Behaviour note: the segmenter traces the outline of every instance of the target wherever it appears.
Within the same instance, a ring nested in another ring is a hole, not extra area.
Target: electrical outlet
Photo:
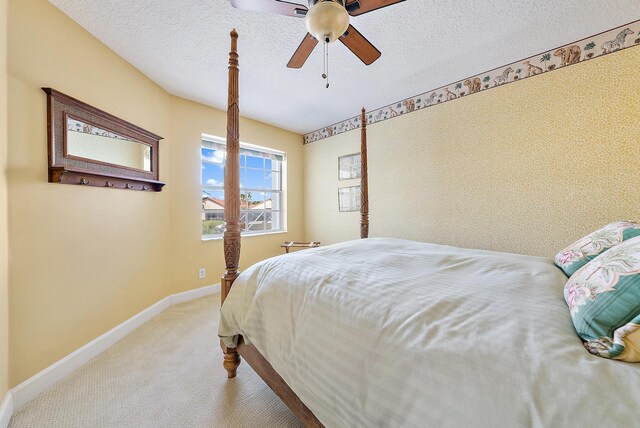
[[[206,276],[206,269],[204,268],[200,268],[199,271],[199,279],[204,279]]]

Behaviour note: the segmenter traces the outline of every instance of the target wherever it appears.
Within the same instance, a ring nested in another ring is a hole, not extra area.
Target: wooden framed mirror
[[[51,88],[42,88],[47,95],[48,121],[48,134],[49,182],[146,191],[161,191],[165,183],[159,181],[159,143],[161,137]]]

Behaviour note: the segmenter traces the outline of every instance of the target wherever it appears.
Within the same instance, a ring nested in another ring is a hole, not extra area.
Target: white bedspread
[[[241,334],[254,345],[326,427],[597,427],[640,427],[640,365],[608,360],[588,354],[576,335],[562,293],[566,278],[550,259],[426,244],[402,240],[381,238],[355,241],[302,251],[269,259],[245,270],[236,281],[222,309],[219,335],[232,347],[235,335]]]

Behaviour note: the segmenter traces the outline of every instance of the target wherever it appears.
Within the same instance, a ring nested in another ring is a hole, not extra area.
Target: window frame
[[[287,190],[286,186],[287,178],[287,153],[283,151],[253,144],[240,142],[240,150],[244,149],[273,155],[282,156],[283,160],[274,162],[279,162],[279,170],[274,168],[273,163],[271,169],[252,167],[243,164],[239,168],[241,174],[249,170],[268,172],[279,175],[279,190],[273,189],[245,188],[241,188],[241,193],[258,193],[262,192],[271,194],[273,199],[273,194],[279,194],[280,203],[279,210],[270,210],[273,220],[274,214],[278,213],[280,217],[279,228],[275,229],[251,231],[245,229],[241,231],[241,236],[245,237],[287,233],[287,217],[286,213],[287,201]],[[208,185],[203,182],[202,173],[202,168],[206,163],[213,164],[217,164],[214,162],[208,162],[202,158],[202,149],[207,148],[204,143],[207,142],[226,146],[226,140],[227,139],[202,133],[199,153],[201,169],[200,182],[201,198],[207,191],[212,192],[224,192],[224,174],[222,185]],[[202,226],[202,221],[206,219],[207,214],[202,208],[201,213],[201,241],[219,240],[223,239],[223,234],[211,234],[205,235]],[[264,216],[264,226],[266,229],[266,216],[267,210],[263,209],[260,215]],[[247,213],[251,211],[248,209],[241,209],[241,221],[246,212]],[[226,167],[226,154],[222,162],[223,175]]]

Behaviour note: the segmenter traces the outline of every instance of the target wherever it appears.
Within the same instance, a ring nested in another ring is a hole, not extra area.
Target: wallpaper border
[[[640,45],[640,19],[632,22],[526,58],[420,94],[368,112],[368,124],[372,124],[470,95],[535,76],[599,57],[631,47]],[[308,144],[355,129],[360,128],[360,116],[356,116],[303,135],[303,144]]]

